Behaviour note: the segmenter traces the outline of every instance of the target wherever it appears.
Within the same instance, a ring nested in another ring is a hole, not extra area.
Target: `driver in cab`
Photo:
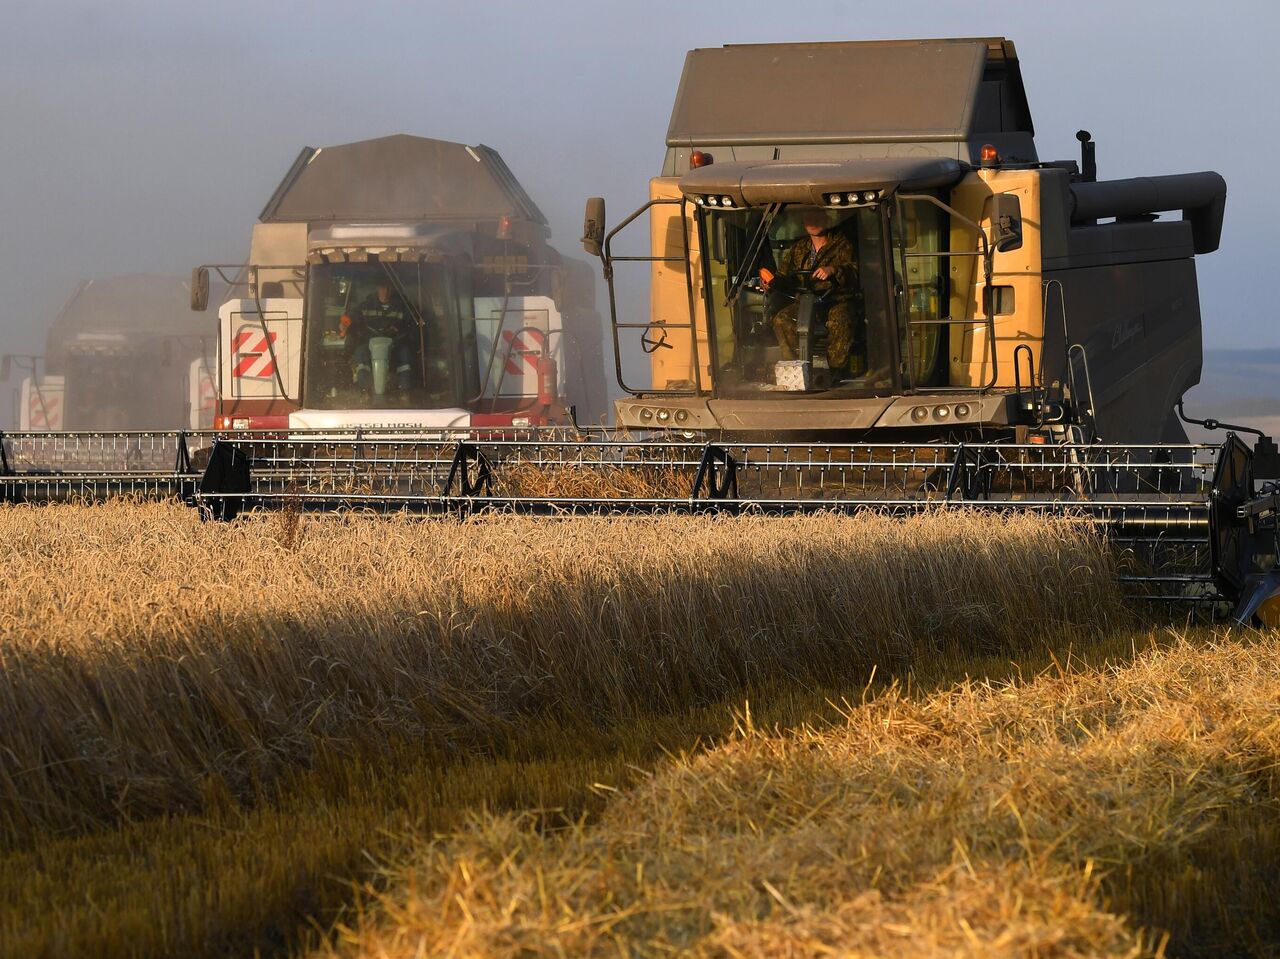
[[[777,275],[766,269],[760,270],[761,286],[774,302],[780,297],[792,299],[773,314],[772,323],[784,360],[796,360],[799,342],[797,328],[798,300],[795,296],[801,276],[807,272],[818,300],[816,309],[825,311],[828,364],[833,371],[848,369],[853,341],[853,323],[851,297],[839,294],[856,292],[860,287],[854,250],[848,238],[841,232],[832,230],[828,211],[820,208],[806,208],[801,215],[805,233],[788,250],[779,264]]]
[[[372,386],[372,359],[370,340],[379,337],[387,337],[392,341],[389,353],[390,366],[394,369],[397,389],[403,394],[410,388],[412,352],[409,343],[409,337],[412,314],[398,292],[394,290],[389,279],[379,280],[374,293],[365,298],[351,315],[342,317],[343,332],[353,369],[355,383],[358,389],[367,393]]]

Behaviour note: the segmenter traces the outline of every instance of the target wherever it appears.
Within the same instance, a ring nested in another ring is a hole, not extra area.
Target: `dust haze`
[[[818,1],[795,13],[771,3],[523,4],[307,3],[171,5],[10,2],[0,49],[0,109],[6,134],[0,143],[0,283],[6,308],[0,316],[0,353],[47,354],[50,326],[84,281],[139,274],[181,282],[196,263],[243,261],[251,226],[300,149],[403,133],[495,147],[550,222],[555,248],[578,259],[583,200],[604,195],[613,224],[646,200],[648,179],[659,171],[671,104],[687,49],[726,43],[1004,35],[1017,43],[1042,159],[1077,157],[1076,129],[1089,128],[1096,140],[1102,179],[1217,169],[1227,180],[1229,193],[1221,250],[1198,261],[1206,353],[1205,384],[1188,398],[1201,413],[1266,415],[1268,372],[1253,379],[1233,374],[1260,348],[1280,348],[1273,304],[1271,250],[1279,204],[1268,161],[1280,151],[1280,131],[1271,120],[1280,73],[1270,39],[1280,24],[1278,7],[1240,2],[1218,4],[1210,17],[1200,3],[1084,3],[1057,7],[923,3],[891,9]],[[647,285],[639,266],[618,287],[624,320],[645,316]],[[12,424],[11,381],[0,387],[0,424]],[[628,370],[644,369],[638,347],[629,343]],[[213,335],[213,310],[198,317]]]

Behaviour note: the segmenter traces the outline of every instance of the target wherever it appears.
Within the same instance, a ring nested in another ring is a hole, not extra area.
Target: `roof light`
[[[832,205],[840,205],[844,203],[844,198],[842,194],[831,194],[827,196],[827,202]]]
[[[719,197],[714,195],[709,195],[706,199],[707,204],[711,206],[719,206]]]
[[[846,197],[847,201],[852,204],[858,202],[859,198],[859,194],[855,192],[851,192]]]
[[[658,422],[666,422],[671,419],[671,410],[663,408],[656,411],[656,418]]]
[[[695,204],[701,206],[705,205],[705,201],[704,197],[700,195],[695,195],[694,200]]]
[[[985,144],[981,147],[980,156],[982,166],[994,166],[999,162],[1000,158],[997,150],[995,146],[991,144]]]
[[[729,196],[721,196],[721,205],[727,207],[733,206],[734,204],[733,198]]]
[[[715,162],[712,154],[697,150],[694,150],[690,155],[689,161],[690,167],[694,169],[711,165]]]

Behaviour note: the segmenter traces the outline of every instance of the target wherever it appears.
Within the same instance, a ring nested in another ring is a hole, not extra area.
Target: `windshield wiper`
[[[729,306],[737,297],[752,274],[752,268],[768,235],[768,229],[782,208],[782,203],[773,203],[768,206],[748,246],[747,252],[740,266],[741,273],[735,275],[732,285],[726,293],[724,306]]]
[[[415,323],[421,330],[425,325],[425,321],[419,307],[411,302],[403,283],[390,263],[379,261],[382,267],[402,301],[409,310]]]
[[[410,312],[419,334],[418,351],[420,369],[423,389],[427,388],[426,339],[426,325],[424,316],[419,304],[412,302],[402,281],[390,263],[379,261],[402,301]],[[421,292],[421,263],[418,264],[419,290]]]

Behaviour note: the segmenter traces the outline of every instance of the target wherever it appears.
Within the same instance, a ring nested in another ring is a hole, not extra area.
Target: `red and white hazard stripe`
[[[212,376],[206,372],[202,372],[199,377],[199,409],[203,411],[212,411],[216,405],[216,387]]]
[[[506,345],[507,354],[506,365],[506,375],[518,375],[532,371],[536,373],[538,366],[538,359],[542,352],[545,342],[545,334],[535,329],[526,329],[518,331],[503,331],[502,337]]]
[[[235,334],[232,345],[233,362],[232,369],[232,378],[261,379],[274,377],[276,369],[272,351],[277,339],[277,332],[264,333],[260,328],[243,327]]]
[[[31,430],[61,430],[63,421],[62,400],[61,394],[45,395],[42,399],[40,394],[32,391],[30,398],[30,413],[29,422]]]

